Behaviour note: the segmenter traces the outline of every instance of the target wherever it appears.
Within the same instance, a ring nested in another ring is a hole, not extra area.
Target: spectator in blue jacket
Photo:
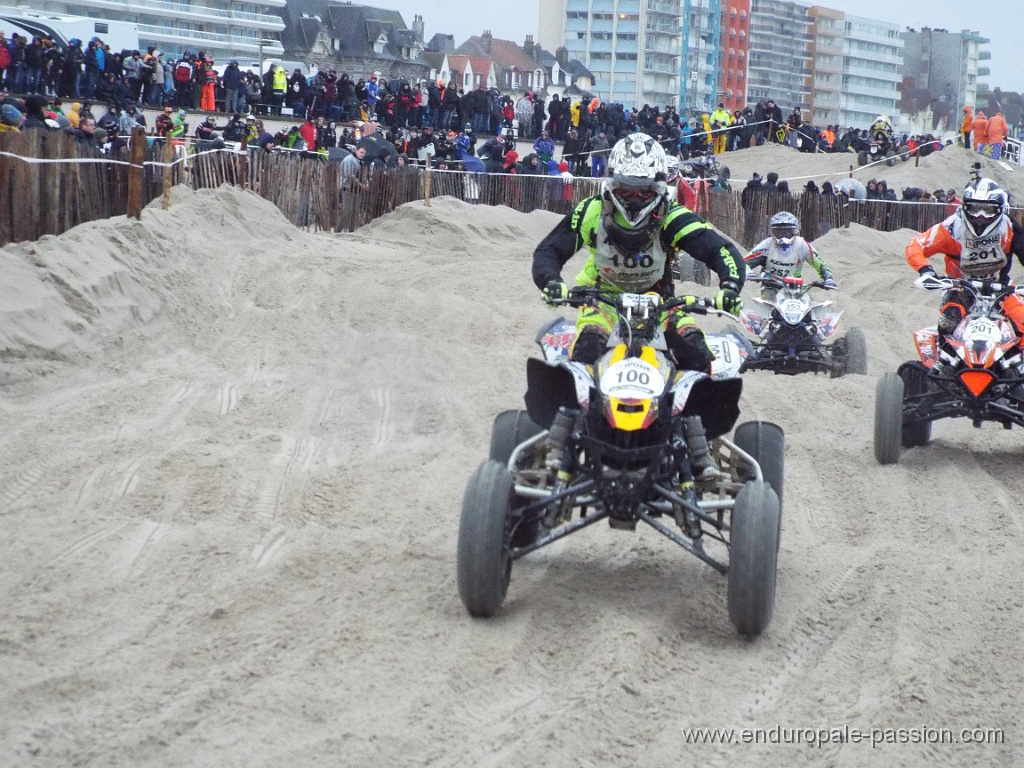
[[[547,162],[553,159],[555,148],[554,142],[549,136],[548,131],[542,130],[540,136],[533,142],[533,149],[539,157],[542,163],[546,166]]]
[[[231,60],[229,64],[225,69],[222,76],[222,80],[225,91],[225,111],[228,113],[240,112],[240,107],[239,94],[242,87],[243,77],[237,60]]]
[[[365,84],[366,102],[369,108],[369,116],[372,121],[376,118],[375,112],[377,103],[379,99],[379,87],[377,81],[376,75],[371,75],[369,79]]]

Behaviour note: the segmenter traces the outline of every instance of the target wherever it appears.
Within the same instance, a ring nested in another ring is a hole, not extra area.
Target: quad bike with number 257
[[[820,281],[807,283],[801,278],[760,274],[748,276],[748,282],[759,282],[777,290],[774,301],[754,297],[741,312],[740,319],[744,327],[758,339],[752,343],[742,371],[767,370],[779,374],[796,374],[806,372],[827,373],[834,378],[849,374],[867,374],[867,347],[865,335],[859,327],[851,327],[847,333],[830,344],[825,343],[837,332],[841,312],[830,311],[831,301],[811,301],[809,293],[812,288],[831,289]]]
[[[589,288],[574,288],[565,303],[575,307],[606,305],[618,315],[618,325],[604,353],[593,366],[567,359],[576,328],[561,318],[545,326],[537,337],[545,358],[528,360],[526,410],[504,411],[495,419],[489,457],[470,478],[463,501],[458,540],[457,564],[459,593],[470,615],[487,618],[497,612],[505,599],[514,560],[604,519],[618,530],[634,530],[641,521],[728,577],[728,613],[737,630],[745,636],[758,636],[770,622],[774,605],[783,488],[784,436],[778,425],[757,421],[740,424],[731,440],[727,437],[739,415],[738,349],[731,339],[720,340],[716,349],[730,348],[737,359],[718,365],[718,375],[677,369],[668,354],[662,326],[668,312],[681,307],[693,314],[716,312],[694,296],[663,301],[657,294],[608,294]],[[688,432],[696,418],[704,428],[720,470],[695,480]]]

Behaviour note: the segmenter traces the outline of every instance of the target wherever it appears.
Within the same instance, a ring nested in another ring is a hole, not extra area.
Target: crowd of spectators
[[[221,69],[203,50],[172,60],[157,49],[112,51],[98,36],[84,44],[75,38],[62,47],[49,38],[0,35],[0,130],[64,129],[82,143],[104,149],[122,146],[134,127],[141,126],[156,138],[192,138],[212,144],[246,139],[251,147],[287,149],[343,157],[362,146],[360,164],[413,167],[431,161],[437,168],[527,175],[604,176],[607,154],[617,139],[634,131],[646,131],[682,162],[771,143],[787,145],[801,152],[865,152],[871,144],[873,129],[809,124],[797,108],[784,118],[782,109],[770,98],[731,113],[721,103],[715,111],[683,118],[673,106],[628,108],[624,104],[527,93],[517,99],[493,87],[461,88],[454,82],[386,78],[373,73],[360,78],[328,68],[308,77],[297,69],[289,74],[272,62],[262,74],[242,69],[234,59]],[[999,158],[1009,130],[1000,112],[990,118],[965,106],[961,143],[993,157]],[[862,193],[809,184],[802,190],[828,196],[897,201],[898,195],[883,179],[872,179]],[[893,136],[893,143],[908,156],[925,156],[945,146],[936,136],[929,134]],[[761,191],[791,194],[786,183],[768,174],[765,181],[755,174],[742,192],[745,199]],[[910,189],[902,190],[902,201],[945,203],[955,191]],[[264,128],[263,118],[284,116],[286,110],[303,121],[272,133]],[[163,108],[149,127],[142,107]],[[518,141],[531,141],[533,151],[520,158]],[[190,132],[188,114],[206,112]],[[212,113],[222,111],[230,115],[222,125]]]

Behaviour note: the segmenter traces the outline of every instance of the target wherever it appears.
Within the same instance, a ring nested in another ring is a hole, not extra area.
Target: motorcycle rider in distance
[[[1008,195],[994,180],[980,177],[965,188],[961,204],[954,213],[943,221],[913,238],[905,250],[906,261],[922,276],[936,277],[936,272],[927,261],[931,256],[942,254],[945,258],[945,269],[947,277],[996,281],[1005,285],[1011,284],[1009,276],[1013,255],[1024,265],[1024,231],[1018,223],[1007,215]],[[953,289],[943,294],[938,325],[940,346],[949,352],[945,339],[951,334],[969,311],[972,300],[965,292]],[[1003,300],[1001,309],[1018,334],[1024,338],[1024,304],[1018,296],[1012,295]],[[943,363],[940,357],[932,368],[933,373],[941,371]]]
[[[666,182],[667,158],[663,148],[648,134],[633,133],[616,143],[611,152],[601,194],[581,201],[538,245],[533,255],[532,276],[546,301],[569,298],[569,289],[561,277],[561,269],[575,253],[587,246],[590,255],[575,282],[613,293],[636,293],[655,292],[666,298],[674,295],[670,264],[676,251],[683,250],[718,274],[719,290],[714,300],[714,307],[738,316],[742,305],[740,294],[745,277],[745,265],[736,248],[693,212],[671,200]],[[666,343],[679,368],[710,373],[714,357],[693,317],[678,308],[667,316],[663,327]],[[575,361],[593,365],[603,353],[618,319],[609,307],[581,307],[577,321],[577,336],[569,356]],[[718,473],[698,416],[686,418],[686,430],[695,476],[700,480]]]
[[[804,263],[811,265],[818,273],[826,288],[834,289],[838,286],[829,268],[813,246],[799,235],[798,219],[792,213],[783,211],[776,214],[770,219],[769,228],[770,236],[756,245],[744,259],[747,267],[761,267],[761,275],[769,275],[783,281],[786,277],[801,277]],[[762,298],[773,301],[778,291],[778,287],[768,283],[763,283],[761,291]]]

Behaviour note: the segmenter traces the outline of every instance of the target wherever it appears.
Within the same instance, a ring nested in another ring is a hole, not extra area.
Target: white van
[[[139,50],[139,35],[136,23],[105,20],[76,16],[36,13],[30,12],[23,9],[0,8],[0,29],[4,30],[8,38],[14,33],[28,38],[50,36],[60,47],[67,47],[71,39],[79,39],[83,51],[91,39],[97,37],[109,46],[113,52]]]

